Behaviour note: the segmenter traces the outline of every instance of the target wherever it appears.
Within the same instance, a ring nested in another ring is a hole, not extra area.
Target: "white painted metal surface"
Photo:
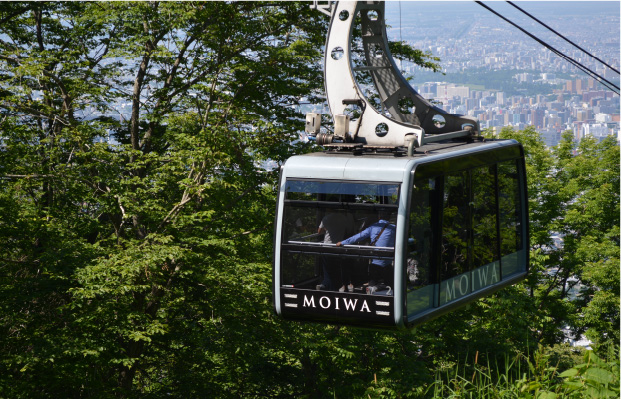
[[[478,123],[476,119],[448,113],[430,103],[416,92],[403,77],[394,61],[389,49],[386,33],[383,2],[363,1],[341,1],[334,4],[331,10],[332,17],[325,50],[325,87],[328,104],[333,116],[348,114],[352,117],[348,134],[344,135],[343,141],[375,146],[407,147],[412,140],[417,147],[429,142],[447,138],[449,133],[453,136],[466,136],[478,133]],[[369,72],[373,82],[374,90],[379,96],[375,108],[365,95],[363,89],[356,80],[355,70]],[[361,41],[364,55],[364,65],[353,65],[354,56],[352,46],[355,23],[358,14],[362,33]],[[359,107],[360,116],[353,120],[352,104]],[[437,117],[444,121],[439,123]],[[432,138],[432,134],[440,137]]]

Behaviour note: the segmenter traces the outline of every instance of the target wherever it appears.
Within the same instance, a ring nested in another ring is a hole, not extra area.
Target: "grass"
[[[436,375],[436,381],[428,387],[425,397],[449,399],[464,398],[491,399],[520,398],[547,399],[570,398],[619,398],[619,358],[618,348],[608,350],[606,356],[607,360],[600,358],[592,351],[585,351],[581,357],[569,353],[572,349],[568,347],[561,350],[566,356],[559,356],[559,347],[549,348],[540,347],[532,357],[519,353],[512,358],[506,356],[500,361],[488,358],[484,363],[479,360],[484,357],[477,352],[471,365],[465,360],[450,370],[439,371]],[[572,357],[576,364],[567,368],[567,356]]]

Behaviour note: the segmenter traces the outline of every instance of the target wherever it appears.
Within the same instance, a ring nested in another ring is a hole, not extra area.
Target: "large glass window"
[[[471,205],[473,218],[472,223],[473,244],[472,251],[473,260],[471,265],[474,269],[484,266],[498,260],[497,233],[497,217],[496,185],[495,166],[476,168],[471,171],[472,198]]]
[[[475,168],[470,171],[471,178],[472,204],[472,259],[470,263],[472,292],[500,282],[500,269],[498,239],[497,201],[496,190],[497,183],[496,176],[496,165]]]
[[[465,171],[445,176],[443,204],[442,241],[441,253],[440,280],[447,280],[462,274],[468,270],[468,260],[470,248],[469,242],[470,232],[469,228],[471,215],[470,208],[471,193],[469,189],[469,174]]]
[[[392,282],[394,274],[394,253],[399,184],[364,183],[305,180],[287,180],[286,185],[281,254],[281,279],[283,286],[307,289],[372,293],[378,295],[392,295]]]
[[[520,159],[490,163],[485,154],[442,163],[423,164],[416,169],[411,199],[409,223],[409,243],[406,269],[407,311],[410,317],[436,307],[448,304],[484,288],[493,285],[514,274],[525,271],[526,264],[522,220],[524,209],[522,202],[523,177],[520,173]]]
[[[518,161],[513,160],[499,163],[498,169],[499,200],[500,248],[502,259],[502,270],[503,276],[508,276],[515,273],[524,271],[524,257],[526,256],[523,252],[523,239],[521,219],[523,210],[521,205],[520,196],[520,177],[518,171]]]
[[[469,228],[471,216],[471,194],[469,181],[470,177],[468,171],[462,171],[444,177],[444,187],[443,196],[441,250],[440,267],[440,293],[439,304],[441,305],[471,293],[471,286],[468,279],[464,278],[469,270],[469,260],[471,249],[470,241],[471,233]]]
[[[432,259],[437,252],[434,248],[434,231],[437,231],[438,220],[437,207],[431,205],[437,203],[442,189],[435,178],[423,178],[416,179],[411,197],[410,234],[408,241],[408,252],[406,270],[407,304],[409,313],[418,313],[438,305],[434,303],[434,294],[436,278],[432,273],[431,265],[437,263]]]

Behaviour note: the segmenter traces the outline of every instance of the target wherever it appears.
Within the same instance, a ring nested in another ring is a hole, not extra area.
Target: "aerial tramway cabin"
[[[331,11],[332,19],[326,47],[325,76],[327,97],[334,123],[333,131],[323,132],[318,114],[307,114],[307,132],[323,150],[289,158],[281,169],[274,235],[273,301],[276,313],[287,319],[391,329],[412,327],[485,296],[524,278],[528,270],[528,217],[524,153],[517,141],[482,139],[476,119],[448,113],[424,99],[401,76],[388,50],[381,2],[338,2]],[[364,73],[375,95],[356,81]],[[362,33],[362,38],[352,39],[355,22]],[[362,49],[356,58],[352,49],[356,43]]]

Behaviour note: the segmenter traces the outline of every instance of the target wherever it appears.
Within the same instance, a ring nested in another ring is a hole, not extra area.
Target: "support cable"
[[[603,64],[618,74],[621,74],[618,70],[608,64],[604,61],[597,57],[598,56],[593,55],[558,32],[553,29],[549,26],[515,4],[511,1],[507,0],[506,2],[534,20],[554,33],[575,47]]]
[[[620,88],[616,85],[577,61],[566,55],[561,52],[542,40],[538,38],[515,23],[506,18],[480,1],[475,1],[475,2],[505,21],[512,25],[560,57],[566,60],[590,76],[594,78],[610,90],[620,95]]]

